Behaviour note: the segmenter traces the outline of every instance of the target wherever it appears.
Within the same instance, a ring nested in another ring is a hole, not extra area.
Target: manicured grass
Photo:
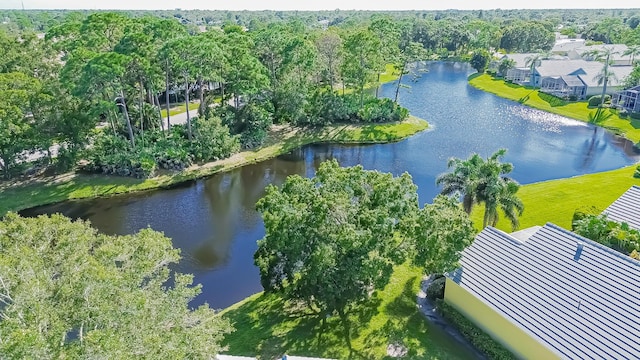
[[[411,117],[403,122],[390,124],[350,125],[333,125],[320,128],[305,129],[282,127],[273,129],[264,146],[257,149],[238,153],[227,159],[193,166],[181,172],[159,176],[145,180],[112,176],[99,175],[67,174],[54,178],[46,178],[30,183],[15,185],[0,182],[0,216],[9,211],[17,211],[27,208],[74,199],[101,197],[166,187],[187,181],[225,171],[278,156],[307,144],[323,142],[350,143],[377,143],[397,141],[421,131],[427,127],[426,121]]]
[[[469,84],[481,90],[495,94],[501,97],[520,102],[525,105],[542,110],[582,121],[588,121],[588,117],[589,113],[594,112],[595,108],[589,108],[587,102],[583,101],[579,102],[571,102],[562,106],[557,106],[542,99],[536,89],[509,83],[486,74],[474,74],[469,79]],[[614,115],[603,123],[602,126],[624,136],[635,143],[640,142],[640,120],[629,119],[622,119],[615,112]]]
[[[640,179],[632,178],[636,165],[610,171],[536,183],[521,186],[518,194],[524,204],[525,208],[523,215],[520,219],[520,229],[551,222],[567,229],[571,229],[571,220],[575,210],[593,206],[601,211],[607,207],[623,193],[633,185],[640,185]],[[482,228],[483,207],[479,206],[472,213],[472,218],[477,229]],[[512,231],[509,223],[501,217],[497,227],[508,232]]]
[[[182,105],[171,107],[169,113],[171,116],[186,112],[186,107],[183,103]],[[199,103],[190,103],[189,106],[189,110],[197,110],[199,106]],[[162,116],[166,118],[166,108],[165,110],[163,105],[161,112]]]
[[[427,128],[428,124],[423,120],[410,116],[407,120],[400,124],[376,124],[361,126],[353,126],[349,125],[344,127],[331,141],[343,143],[384,143],[396,141],[403,139]]]
[[[303,309],[297,309],[284,301],[277,295],[260,293],[252,296],[224,310],[221,315],[231,321],[235,328],[234,332],[226,336],[224,342],[228,347],[227,354],[251,356],[261,355],[268,359],[286,353],[291,355],[312,356],[342,359],[393,359],[385,353],[389,343],[398,343],[407,347],[409,351],[405,359],[424,359],[464,358],[470,355],[459,349],[459,345],[444,337],[439,329],[433,329],[416,307],[416,295],[420,287],[421,275],[420,270],[406,265],[396,267],[390,284],[375,296],[371,303],[358,309],[357,314],[351,315],[353,333],[352,338],[353,353],[351,355],[344,339],[343,329],[337,316],[328,318],[324,329],[318,316],[303,316]]]

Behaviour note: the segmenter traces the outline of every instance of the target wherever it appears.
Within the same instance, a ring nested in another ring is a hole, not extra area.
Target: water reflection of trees
[[[577,157],[578,163],[577,169],[582,170],[587,170],[591,168],[597,158],[606,150],[607,146],[607,141],[601,141],[600,137],[602,137],[598,135],[598,128],[596,127],[591,138],[584,141],[582,148],[581,155]]]
[[[294,174],[305,175],[306,168],[304,159],[289,161],[280,158],[247,166],[205,180],[203,195],[208,204],[209,214],[208,218],[212,229],[211,233],[195,249],[194,257],[198,262],[199,266],[206,268],[215,268],[227,262],[233,245],[236,241],[251,242],[259,239],[239,239],[242,234],[252,232],[248,230],[261,226],[261,219],[255,208],[256,202],[263,196],[265,188],[268,184],[281,185],[287,176]]]

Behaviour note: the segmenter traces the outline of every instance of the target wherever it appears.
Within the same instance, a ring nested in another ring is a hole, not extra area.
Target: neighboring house
[[[640,262],[606,247],[551,224],[537,227],[510,234],[490,227],[483,230],[463,253],[460,263],[461,267],[448,275],[445,290],[445,300],[520,358],[547,359],[640,359],[640,323],[637,318],[640,300]]]
[[[542,60],[539,66],[536,67],[533,75],[536,80],[537,86],[540,86],[541,91],[553,94],[561,97],[572,94],[576,94],[581,99],[601,94],[603,88],[603,84],[598,84],[597,77],[604,65],[601,62],[580,60]],[[607,93],[611,94],[621,89],[623,79],[630,74],[633,69],[631,66],[611,66],[609,69],[614,73],[617,79],[610,79],[607,85]]]
[[[611,220],[622,223],[623,222],[627,223],[632,229],[640,230],[640,187],[634,185],[609,206],[609,207],[602,212],[606,214],[608,219]]]
[[[558,39],[555,44],[551,50],[552,53],[566,56],[571,51],[581,47],[584,47],[585,43],[585,39]]]
[[[589,54],[590,52],[608,49],[612,49],[614,53],[610,60],[613,66],[632,66],[632,55],[623,55],[623,53],[629,49],[625,44],[602,44],[600,45],[594,45],[579,47],[572,50],[568,51],[567,56],[571,59],[577,60],[578,59],[583,59],[589,61],[595,60],[594,56]]]
[[[587,88],[586,86],[578,76],[570,75],[558,76],[554,77],[552,76],[543,78],[540,83],[540,87],[541,91],[560,97],[565,98],[573,96],[577,99],[581,99],[585,97]]]
[[[627,89],[615,94],[612,97],[612,106],[620,109],[624,109],[630,112],[640,112],[640,85],[629,89]]]

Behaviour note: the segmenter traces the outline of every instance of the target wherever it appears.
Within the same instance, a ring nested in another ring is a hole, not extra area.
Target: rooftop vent
[[[584,244],[580,243],[578,243],[574,257],[574,260],[577,261],[580,259],[581,254],[583,250]]]

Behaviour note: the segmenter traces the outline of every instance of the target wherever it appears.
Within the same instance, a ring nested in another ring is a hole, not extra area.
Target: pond
[[[194,281],[203,285],[203,293],[194,300],[194,306],[207,301],[213,308],[223,308],[261,290],[258,270],[253,264],[253,254],[257,247],[255,242],[264,236],[264,226],[254,206],[268,184],[281,184],[289,174],[311,176],[324,159],[335,158],[344,166],[361,164],[366,168],[399,174],[406,171],[410,173],[418,188],[421,203],[429,202],[438,192],[434,178],[446,170],[447,159],[452,156],[466,158],[472,151],[487,156],[502,147],[509,150],[504,160],[514,163],[513,177],[521,183],[528,183],[614,169],[637,162],[640,156],[630,142],[584,123],[529,108],[470,87],[466,80],[471,71],[466,64],[440,62],[429,64],[429,71],[401,93],[401,104],[410,109],[411,113],[428,120],[431,126],[429,130],[398,143],[366,146],[314,145],[302,148],[281,157],[186,184],[177,188],[111,198],[68,202],[22,211],[24,215],[60,212],[70,217],[88,219],[100,231],[111,234],[127,234],[149,227],[163,232],[174,241],[174,246],[181,248],[183,258],[177,270],[195,274]],[[383,96],[392,96],[395,90],[393,83],[381,88]]]

